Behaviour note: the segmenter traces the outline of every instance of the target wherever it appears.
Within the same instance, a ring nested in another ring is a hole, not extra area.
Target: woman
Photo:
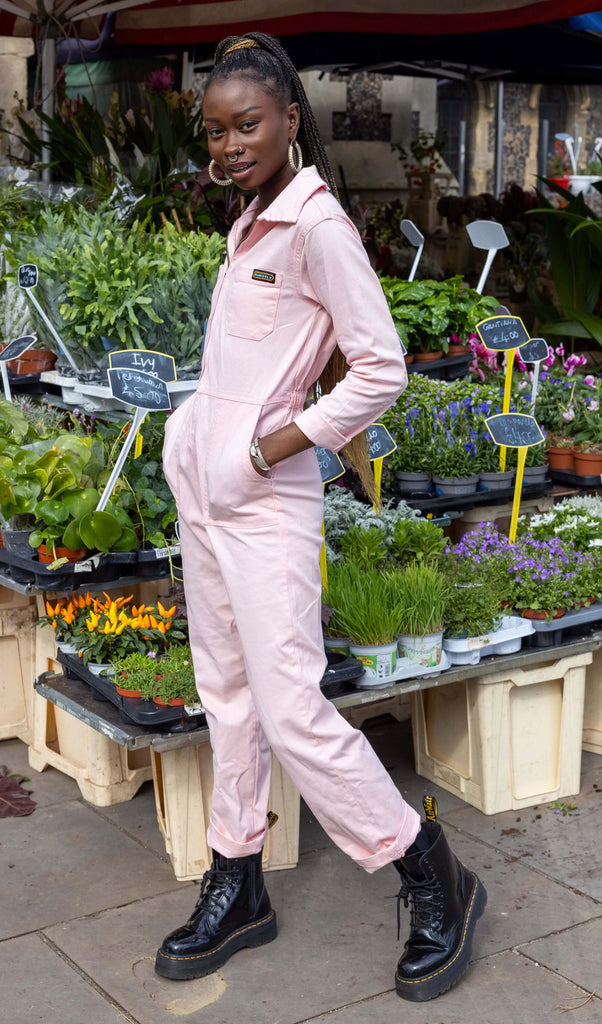
[[[355,230],[336,199],[336,188],[303,87],[288,56],[277,41],[257,32],[220,43],[202,104],[214,181],[253,190],[258,194],[233,228],[214,294],[198,393],[169,419],[164,452],[165,470],[178,507],[191,642],[198,686],[211,734],[215,777],[208,841],[215,855],[190,920],[165,939],[155,962],[159,974],[176,979],[199,977],[221,966],[237,948],[267,943],[276,937],[276,920],[262,878],[261,853],[268,827],[271,748],[332,840],[370,873],[392,862],[403,879],[399,899],[412,900],[412,930],[395,976],[398,994],[413,1001],[432,998],[456,983],[469,962],[473,929],[487,901],[482,884],[450,853],[434,811],[424,823],[402,797],[362,733],[352,728],[320,692],[325,659],[321,628],[320,552],[323,491],[313,445],[343,450],[369,489],[371,478],[363,430],[398,398],[407,381],[400,345],[381,289]],[[306,398],[319,378],[320,398],[307,406]]]

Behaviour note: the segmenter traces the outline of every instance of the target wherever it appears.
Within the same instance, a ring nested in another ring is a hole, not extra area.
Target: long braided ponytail
[[[300,119],[297,139],[302,151],[304,164],[313,165],[338,200],[338,190],[314,116],[299,75],[288,54],[277,39],[261,32],[250,32],[238,37],[228,37],[218,44],[215,55],[215,65],[207,80],[207,87],[214,81],[227,78],[234,74],[250,77],[261,84],[264,89],[287,103],[295,102],[299,103]],[[375,484],[368,456],[367,436],[365,430],[352,439],[343,450],[344,456],[359,476],[364,489],[371,500],[375,501]],[[336,346],[318,381],[320,393],[327,394],[344,378],[349,368],[342,351]]]

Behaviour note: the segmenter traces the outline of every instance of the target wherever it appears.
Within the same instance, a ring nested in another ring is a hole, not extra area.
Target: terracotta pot
[[[444,356],[443,350],[436,350],[438,351],[422,352],[416,352],[414,355],[414,362],[419,363],[430,362],[442,359]]]
[[[414,362],[415,357],[415,353],[407,353],[404,357],[405,363],[407,365],[409,365]]]
[[[60,558],[66,558],[68,562],[75,562],[83,560],[87,554],[87,549],[80,549],[74,550],[57,546],[53,551],[52,547],[48,553],[45,543],[38,547],[38,555],[40,563],[49,564]]]
[[[574,454],[572,448],[563,448],[552,446],[547,448],[548,461],[551,469],[561,470],[574,472]]]
[[[7,365],[10,370],[16,374],[31,374],[44,372],[52,369],[57,359],[57,355],[52,350],[31,348],[27,350],[17,359],[9,361]]]
[[[522,609],[520,613],[522,617],[535,620],[543,620],[549,618],[554,620],[564,616],[566,612],[566,608],[557,608],[553,614],[548,610]]]
[[[141,698],[141,691],[134,689],[128,689],[115,683],[115,688],[117,693],[122,696],[132,698]]]
[[[576,449],[573,451],[574,463],[574,471],[579,476],[599,476],[602,472],[602,453],[582,452]]]
[[[467,344],[461,344],[451,343],[448,348],[447,357],[458,356],[470,354],[470,346]]]
[[[176,706],[183,706],[185,702],[183,698],[173,698],[166,702],[163,701],[161,697],[156,696],[152,698],[154,703],[161,707]]]

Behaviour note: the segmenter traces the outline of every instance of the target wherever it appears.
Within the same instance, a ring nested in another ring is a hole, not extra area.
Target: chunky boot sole
[[[474,882],[465,916],[460,942],[448,961],[430,974],[418,978],[404,979],[396,972],[395,978],[397,995],[409,1001],[427,1001],[435,998],[452,988],[461,978],[468,967],[472,954],[472,940],[476,923],[485,910],[487,899],[486,890],[477,876],[473,874]]]
[[[174,980],[189,980],[202,977],[213,972],[225,964],[234,953],[245,947],[257,947],[272,941],[277,937],[277,923],[275,911],[271,911],[269,915],[255,922],[243,926],[232,933],[215,948],[202,953],[179,957],[165,954],[160,949],[156,956],[155,971],[163,977]]]

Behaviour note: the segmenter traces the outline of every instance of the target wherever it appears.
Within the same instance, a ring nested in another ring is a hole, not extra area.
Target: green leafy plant
[[[438,560],[445,551],[447,544],[443,529],[426,519],[414,519],[412,520],[400,520],[396,525],[390,547],[390,553],[401,563],[409,561],[429,562]]]
[[[434,566],[420,562],[412,562],[404,568],[388,574],[392,603],[395,610],[396,624],[395,632],[418,636],[423,636],[439,632],[443,629],[449,592],[449,585],[444,575]]]
[[[176,646],[171,646],[161,659],[157,659],[156,666],[157,679],[155,683],[153,696],[157,696],[167,704],[170,700],[181,698],[185,704],[198,704],[200,699],[196,686],[193,661],[189,644],[184,644]]]
[[[498,303],[493,298],[479,295],[476,291],[467,287],[459,275],[441,282],[432,280],[409,282],[380,275],[380,280],[398,335],[408,351],[420,350],[424,352],[441,349],[447,352],[449,345],[448,339],[452,334],[464,341],[473,333],[476,323],[492,314]]]
[[[458,638],[480,636],[492,632],[500,627],[501,621],[500,598],[496,583],[491,579],[485,579],[481,582],[467,583],[457,583],[457,572],[455,563],[450,560],[444,560],[443,569],[450,585],[445,613],[445,636]]]
[[[383,565],[387,557],[387,551],[384,545],[385,531],[374,526],[363,528],[359,526],[351,526],[341,538],[341,551],[346,561],[351,562],[361,569],[378,568]]]

